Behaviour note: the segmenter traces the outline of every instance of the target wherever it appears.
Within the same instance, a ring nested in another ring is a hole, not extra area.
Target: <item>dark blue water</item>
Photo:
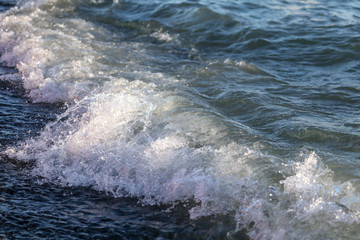
[[[281,1],[237,1],[183,0],[159,1],[85,0],[0,1],[0,32],[0,147],[1,153],[0,236],[5,239],[357,239],[359,235],[360,183],[360,4],[356,1]]]

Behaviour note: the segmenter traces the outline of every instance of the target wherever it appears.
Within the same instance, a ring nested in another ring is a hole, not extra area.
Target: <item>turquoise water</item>
[[[25,1],[1,1],[0,30],[0,109],[1,187],[0,236],[6,239],[274,239],[357,239],[359,235],[360,181],[360,117],[360,4],[356,1],[194,1],[49,0]]]

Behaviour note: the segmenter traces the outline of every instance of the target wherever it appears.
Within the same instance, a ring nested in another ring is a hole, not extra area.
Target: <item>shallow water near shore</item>
[[[0,117],[1,183],[0,236],[6,239],[285,239],[355,239],[359,236],[360,200],[360,109],[360,5],[355,1],[214,1],[206,0],[192,1],[50,0],[24,1],[0,1]]]

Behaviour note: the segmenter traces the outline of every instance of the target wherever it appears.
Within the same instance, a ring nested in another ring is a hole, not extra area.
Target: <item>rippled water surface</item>
[[[359,235],[360,211],[360,5],[357,1],[280,1],[236,1],[184,0],[158,1],[62,0],[14,1],[0,1],[0,180],[0,238],[9,239],[357,239]]]

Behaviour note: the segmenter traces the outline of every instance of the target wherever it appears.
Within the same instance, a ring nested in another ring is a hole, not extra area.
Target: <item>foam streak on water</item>
[[[14,87],[23,88],[25,96],[33,103],[63,103],[67,109],[42,129],[38,136],[24,139],[13,146],[7,146],[3,153],[8,158],[33,165],[30,170],[32,176],[41,177],[38,183],[50,183],[65,187],[88,187],[116,198],[127,197],[135,198],[145,205],[170,205],[181,202],[193,202],[187,209],[191,219],[198,219],[203,216],[222,215],[230,216],[239,226],[228,233],[229,238],[236,236],[236,232],[246,230],[251,239],[355,239],[359,234],[359,193],[355,179],[337,179],[337,174],[324,164],[321,155],[294,144],[295,153],[288,149],[286,154],[279,153],[285,149],[280,147],[275,151],[277,144],[267,140],[266,127],[278,120],[272,119],[262,127],[249,127],[232,115],[231,108],[238,113],[240,104],[222,107],[230,98],[233,90],[238,88],[240,82],[224,80],[224,88],[222,93],[212,86],[212,80],[234,73],[255,86],[265,84],[282,87],[288,85],[272,74],[247,61],[224,58],[203,60],[196,47],[187,45],[186,40],[181,38],[181,29],[172,34],[157,22],[148,21],[137,25],[115,17],[128,2],[116,1],[74,1],[53,0],[49,1],[21,1],[18,6],[0,15],[0,48],[2,65],[16,68],[18,72],[1,76],[1,80]],[[271,112],[261,101],[276,101],[262,93],[265,88],[249,89],[244,97],[258,96],[249,101],[258,111],[251,116],[256,120],[259,114]],[[83,12],[95,5],[99,7],[95,21],[89,21]],[[206,11],[219,17],[215,9],[199,7],[195,16],[199,16],[198,22],[209,22],[199,12]],[[278,111],[285,111],[283,117],[289,116],[285,102]],[[153,11],[151,16],[155,19],[158,12]],[[107,10],[111,20],[105,20]],[[230,20],[221,15],[224,22]],[[221,27],[228,26],[220,21]],[[286,126],[285,133],[291,131]]]

